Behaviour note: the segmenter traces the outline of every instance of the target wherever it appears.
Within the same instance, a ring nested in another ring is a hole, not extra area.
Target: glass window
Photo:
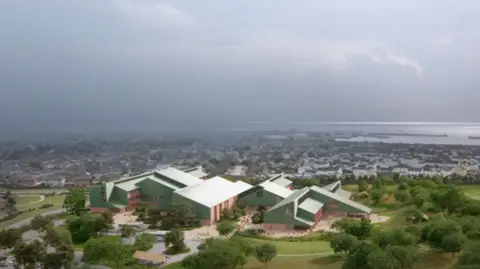
[[[262,192],[261,190],[257,192],[256,195],[258,197],[263,197],[263,190]]]

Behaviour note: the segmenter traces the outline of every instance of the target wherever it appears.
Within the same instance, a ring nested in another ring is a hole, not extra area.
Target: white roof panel
[[[286,198],[292,194],[293,192],[292,190],[285,188],[273,182],[267,181],[260,184],[264,189],[265,190],[276,195],[285,199]]]
[[[200,204],[210,207],[217,205],[253,187],[249,184],[244,182],[238,181],[234,183],[227,180],[218,176],[208,179],[204,181],[200,179],[201,183],[184,188],[176,191],[176,193]]]
[[[159,174],[174,180],[184,185],[189,186],[190,186],[203,182],[203,180],[199,179],[199,178],[184,172],[178,169],[171,167],[155,171]]]

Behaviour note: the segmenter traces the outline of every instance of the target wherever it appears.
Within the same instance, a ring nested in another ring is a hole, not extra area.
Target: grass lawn
[[[24,204],[27,204],[35,202],[40,200],[41,198],[41,196],[39,195],[26,195],[28,196],[15,195],[14,198],[17,204],[17,206]]]
[[[15,223],[25,219],[33,217],[37,215],[62,208],[62,204],[58,205],[54,205],[54,207],[37,210],[29,212],[26,212],[19,215],[12,219],[6,221],[0,222],[0,229],[6,228],[8,226]]]
[[[458,185],[459,188],[463,190],[466,195],[473,199],[475,199],[480,200],[480,185]]]
[[[357,192],[358,190],[358,184],[345,184],[347,185],[342,185],[342,188],[350,192]],[[389,185],[385,186],[385,190],[388,191],[396,191],[397,189],[397,185],[395,184],[391,185]],[[368,185],[369,190],[372,186],[372,184],[368,184]]]
[[[116,235],[102,235],[104,236],[100,236],[97,238],[101,239],[114,243],[121,243],[121,237]],[[73,245],[74,249],[78,250],[83,251],[83,250],[85,243],[81,243],[83,244],[75,244]]]
[[[330,243],[326,241],[302,242],[291,242],[275,241],[258,239],[248,238],[248,239],[252,244],[257,245],[265,243],[268,243],[276,245],[279,254],[302,254],[323,253],[330,253],[333,251],[330,247]]]
[[[47,188],[43,189],[39,188],[40,189],[25,188],[27,189],[10,189],[11,193],[15,195],[16,193],[35,194],[48,194],[54,192],[58,194],[59,193],[63,192],[67,192],[70,190],[63,188]]]
[[[327,256],[325,257],[276,257],[272,262],[268,264],[268,268],[283,269],[289,269],[293,268],[304,269],[341,269],[342,265],[342,258],[337,256]],[[456,261],[451,258],[451,255],[432,252],[429,252],[422,255],[419,260],[414,266],[413,269],[451,269]],[[264,265],[259,262],[254,258],[251,258],[244,269],[265,269]],[[174,263],[161,268],[168,269],[185,269],[178,263]]]
[[[57,196],[48,197],[44,197],[46,198],[42,201],[38,203],[20,204],[16,206],[19,211],[22,211],[27,210],[31,208],[37,208],[43,205],[51,203],[55,206],[59,206],[59,208],[61,207],[65,198],[65,196],[63,195],[55,195]]]

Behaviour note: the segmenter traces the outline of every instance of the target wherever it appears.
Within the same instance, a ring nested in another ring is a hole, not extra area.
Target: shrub
[[[176,249],[172,247],[167,248],[164,252],[164,254],[170,255],[183,254],[188,253],[190,250],[190,248],[186,247],[179,251]]]

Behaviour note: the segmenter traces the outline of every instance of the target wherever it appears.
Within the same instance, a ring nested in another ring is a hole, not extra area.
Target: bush
[[[252,223],[255,224],[259,224],[263,223],[263,214],[259,212],[256,212],[252,217]]]
[[[190,248],[186,247],[179,251],[175,248],[174,247],[171,247],[167,248],[164,252],[164,254],[170,255],[183,254],[188,253],[190,250]]]
[[[136,240],[134,246],[135,249],[141,251],[146,251],[152,248],[154,243],[156,242],[156,236],[152,234],[146,233],[142,233]]]

